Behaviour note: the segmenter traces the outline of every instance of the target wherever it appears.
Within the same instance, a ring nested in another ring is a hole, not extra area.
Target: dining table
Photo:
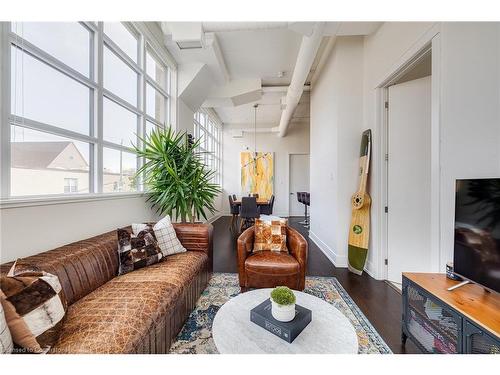
[[[269,200],[264,198],[257,198],[256,203],[257,201],[257,206],[269,205]],[[235,200],[232,202],[236,205],[241,205],[242,203],[241,199],[237,199],[239,200]]]

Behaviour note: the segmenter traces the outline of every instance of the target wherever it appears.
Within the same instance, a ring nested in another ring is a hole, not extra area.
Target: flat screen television
[[[491,179],[461,179],[456,182],[454,261],[454,272],[466,279],[479,284],[492,291],[500,292],[500,177]]]

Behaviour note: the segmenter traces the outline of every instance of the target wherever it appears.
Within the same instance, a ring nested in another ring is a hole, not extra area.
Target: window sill
[[[60,195],[48,197],[25,197],[5,199],[0,201],[0,209],[6,209],[24,207],[53,205],[89,202],[107,200],[124,199],[145,196],[146,192],[135,192],[131,193],[118,193],[96,194],[86,194],[70,196],[64,196]]]

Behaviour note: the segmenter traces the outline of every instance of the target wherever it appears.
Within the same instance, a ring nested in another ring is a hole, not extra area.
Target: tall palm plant
[[[180,218],[182,222],[198,220],[202,217],[206,219],[206,210],[215,213],[214,200],[221,190],[218,185],[212,183],[215,171],[208,170],[202,161],[202,153],[197,151],[200,141],[191,141],[186,133],[177,133],[170,128],[166,129],[157,129],[141,139],[143,147],[133,146],[139,157],[143,157],[145,161],[143,166],[136,172],[136,177],[143,176],[145,186],[148,192],[148,199],[160,214],[168,214],[176,219]]]

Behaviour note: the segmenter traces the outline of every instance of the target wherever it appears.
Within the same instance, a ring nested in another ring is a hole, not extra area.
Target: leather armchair
[[[239,237],[237,242],[239,283],[242,292],[244,292],[249,288],[269,288],[283,285],[296,290],[303,290],[305,287],[305,275],[307,263],[308,249],[308,243],[300,233],[293,228],[287,227],[287,246],[289,253],[270,251],[260,251],[253,253],[254,233],[254,227],[252,226],[243,232]]]

